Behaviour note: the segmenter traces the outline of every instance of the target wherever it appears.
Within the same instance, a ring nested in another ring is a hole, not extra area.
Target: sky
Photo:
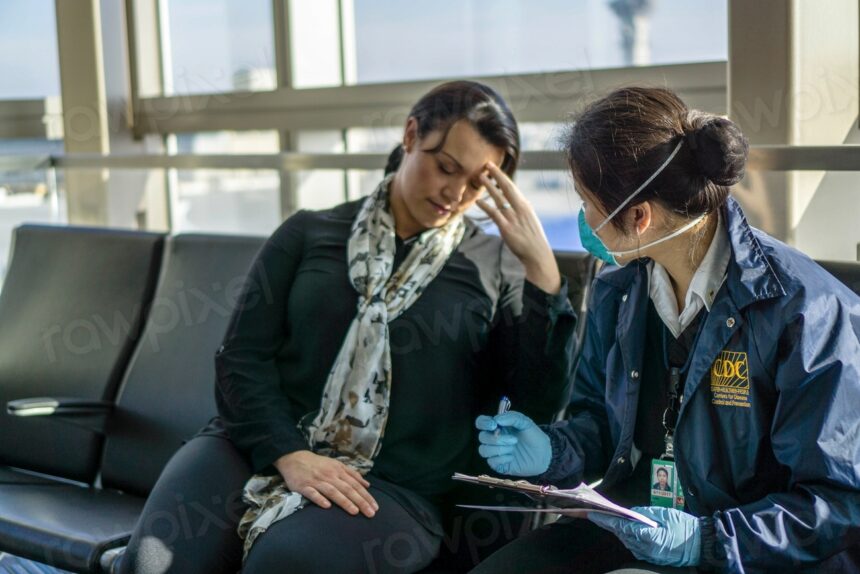
[[[59,76],[54,5],[54,0],[0,0],[0,99],[15,99],[34,98],[59,94]]]

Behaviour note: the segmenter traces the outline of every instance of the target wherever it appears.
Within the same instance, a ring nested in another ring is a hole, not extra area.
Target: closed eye
[[[442,163],[438,163],[438,166],[441,172],[445,173],[447,175],[452,175],[456,172],[455,171],[446,169],[446,168]]]

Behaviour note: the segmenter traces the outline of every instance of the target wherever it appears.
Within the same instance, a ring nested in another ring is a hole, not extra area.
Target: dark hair
[[[458,121],[465,120],[490,144],[504,150],[505,154],[500,169],[509,176],[514,176],[520,155],[520,139],[518,126],[510,109],[502,98],[495,90],[481,83],[470,81],[452,81],[437,86],[421,98],[410,111],[409,116],[416,118],[418,138],[423,138],[432,131],[443,130],[443,136],[438,145],[426,151],[435,154],[444,147],[450,128]],[[390,153],[385,170],[386,175],[399,169],[403,156],[403,146],[399,145]]]
[[[629,203],[611,222],[619,229],[623,229],[623,220],[620,216],[628,209],[647,200],[656,200],[672,211],[690,218],[715,211],[725,203],[730,187],[742,179],[748,152],[748,142],[738,127],[728,119],[688,108],[674,92],[660,88],[628,87],[615,91],[591,104],[573,120],[564,137],[564,148],[575,181],[583,185],[600,203],[607,214],[612,212],[655,172],[683,139],[679,152],[659,175]]]
[[[659,475],[660,472],[662,472],[668,476],[668,472],[666,468],[664,467],[660,467],[656,470],[655,475]]]

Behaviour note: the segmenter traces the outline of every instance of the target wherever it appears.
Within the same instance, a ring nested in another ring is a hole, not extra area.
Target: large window
[[[0,4],[0,80],[0,100],[11,99],[31,99],[60,95],[59,72],[54,0],[3,0]]]
[[[475,76],[528,73],[727,60],[727,0],[289,0],[293,82],[299,88]]]
[[[195,169],[191,170],[178,170],[170,175],[172,228],[174,232],[216,232],[254,234],[270,234],[281,221],[279,196],[280,180],[278,172],[271,170],[217,170]],[[278,134],[273,131],[249,131],[245,132],[206,132],[175,135],[168,147],[180,154],[269,154],[278,152]]]
[[[273,41],[272,0],[167,0],[167,14],[162,16],[168,25],[167,44],[165,51],[165,64],[169,81],[165,89],[168,95],[273,89],[276,85]]]
[[[0,122],[34,119],[25,116],[33,115],[38,128],[44,100],[49,97],[56,98],[60,92],[54,0],[3,0],[0,4],[0,108]],[[22,158],[21,169],[0,170],[0,283],[5,274],[13,229],[23,222],[59,223],[67,220],[65,201],[59,195],[55,172],[36,165],[28,167]],[[39,156],[62,153],[62,140],[51,140],[39,136],[36,128],[31,135],[14,134],[15,139],[0,139],[0,156]]]
[[[282,100],[270,94],[233,94],[277,89],[276,68],[290,71],[289,85],[294,88],[337,87],[347,85],[547,72],[727,59],[726,0],[146,0],[152,9],[132,12],[139,44],[131,55],[147,85],[140,97],[175,96],[165,105],[184,121],[158,129],[153,137],[165,139],[167,154],[278,154],[283,140],[295,151],[313,153],[388,153],[401,138],[403,126],[376,122],[373,128],[359,126],[382,105],[398,110],[406,104],[396,92],[379,102],[374,98],[344,96],[343,108],[356,110],[314,126],[311,119],[319,112],[300,95]],[[160,221],[169,213],[172,231],[269,232],[280,220],[282,199],[300,208],[321,209],[371,193],[382,177],[381,169],[356,170],[316,169],[307,171],[186,169],[151,173],[147,180],[162,182]],[[17,80],[0,84],[0,106],[4,98],[33,99],[60,95],[54,0],[0,0],[0,75]],[[520,170],[517,182],[536,207],[555,248],[577,247],[575,217],[578,206],[565,172]],[[559,124],[530,122],[521,124],[523,150],[555,149]],[[61,143],[33,137],[25,142],[0,141],[0,153],[61,153]],[[295,128],[261,122],[260,118],[281,114],[305,114]],[[529,109],[529,119],[560,120],[561,113],[548,107],[546,112]],[[161,108],[141,105],[141,125],[150,130],[146,115]],[[342,104],[327,95],[320,99],[335,112]],[[21,183],[6,186],[6,195],[21,193]],[[10,107],[6,110],[26,109],[38,122],[40,109]],[[382,88],[364,87],[343,92],[360,94]],[[190,94],[216,94],[211,98],[182,98]],[[41,175],[30,175],[35,190]],[[294,129],[280,138],[276,129]],[[181,129],[195,133],[167,135]],[[257,118],[245,127],[243,118]]]
[[[354,0],[354,46],[344,45],[347,61],[352,56],[358,83],[380,82],[450,77],[507,74],[720,60],[727,60],[727,0],[409,0]]]
[[[289,0],[292,77],[293,87],[302,88],[339,86],[344,83],[349,83],[345,77],[346,70],[342,68],[342,49],[340,0]]]
[[[53,0],[2,0],[0,4],[0,122],[11,123],[24,122],[36,126],[24,135],[13,128],[13,139],[0,139],[0,155],[44,155],[62,152],[62,141],[48,139],[48,115],[57,105],[60,92],[56,26]],[[36,181],[42,181],[42,175],[34,173],[29,176]],[[49,106],[46,97],[52,99]]]

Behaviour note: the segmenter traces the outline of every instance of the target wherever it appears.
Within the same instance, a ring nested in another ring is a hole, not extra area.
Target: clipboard
[[[484,475],[474,476],[458,473],[452,475],[453,480],[521,493],[536,501],[545,503],[549,508],[539,508],[500,506],[458,505],[460,507],[476,509],[557,514],[576,517],[587,517],[588,512],[595,511],[633,520],[654,528],[660,525],[647,517],[612,502],[596,491],[583,483],[573,489],[560,489],[552,485],[536,485],[524,480],[503,479]]]

